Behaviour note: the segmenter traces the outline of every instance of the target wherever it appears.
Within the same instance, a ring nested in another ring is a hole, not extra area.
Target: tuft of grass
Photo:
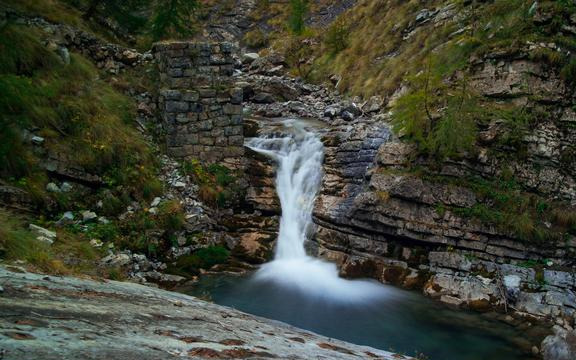
[[[184,214],[182,206],[179,201],[175,200],[170,200],[172,201],[167,201],[161,204],[159,208],[158,217],[161,228],[166,230],[170,232],[174,232],[183,229],[185,222]]]
[[[213,164],[206,166],[202,165],[198,160],[192,159],[182,163],[180,170],[183,175],[187,175],[191,177],[195,183],[199,184],[199,198],[208,205],[222,207],[229,205],[237,198],[240,190],[236,184],[237,177],[227,167],[217,164]]]

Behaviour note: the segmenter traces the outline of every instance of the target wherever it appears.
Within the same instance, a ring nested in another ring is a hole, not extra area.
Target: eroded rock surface
[[[327,338],[280,323],[250,315],[228,308],[208,303],[189,296],[130,283],[104,282],[31,274],[17,268],[0,267],[0,352],[4,360],[69,359],[113,359],[136,360],[155,359],[269,359],[357,359],[361,358],[390,359],[409,359],[391,353]]]

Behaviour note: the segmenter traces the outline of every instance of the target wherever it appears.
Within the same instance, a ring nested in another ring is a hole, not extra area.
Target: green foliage
[[[399,99],[393,106],[393,124],[395,131],[408,137],[418,145],[420,152],[429,154],[440,159],[448,157],[457,157],[468,151],[472,150],[476,140],[477,129],[476,120],[478,109],[475,97],[466,90],[466,78],[459,84],[459,88],[453,90],[447,87],[442,81],[442,77],[438,72],[432,73],[432,69],[429,63],[427,72],[413,78],[412,82],[413,90]]]
[[[293,34],[298,35],[303,35],[305,28],[305,17],[308,11],[308,0],[290,0],[290,16],[288,21],[288,25],[289,29]]]
[[[95,273],[96,269],[94,261],[99,257],[98,251],[90,246],[88,242],[83,237],[58,229],[56,240],[51,246],[36,239],[36,235],[24,227],[29,222],[15,214],[0,209],[0,260],[9,261],[21,260],[26,262],[26,265],[36,270],[52,274],[89,273]]]
[[[93,174],[102,175],[110,187],[128,186],[135,198],[141,198],[149,185],[153,186],[149,195],[159,194],[158,186],[154,184],[155,174],[153,157],[147,145],[131,126],[135,113],[135,106],[131,99],[119,93],[98,77],[98,70],[88,61],[78,54],[71,54],[70,64],[66,64],[53,52],[48,50],[40,41],[41,35],[23,26],[8,24],[0,29],[0,46],[7,54],[0,61],[0,175],[7,178],[26,179],[21,185],[40,199],[49,195],[42,192],[44,187],[38,180],[48,180],[38,165],[41,160],[24,137],[25,129],[36,128],[38,134],[46,139],[45,147],[54,152],[69,154],[70,163]],[[70,199],[59,196],[55,199],[64,207]]]
[[[129,31],[134,31],[142,27],[146,23],[146,19],[140,16],[134,14],[139,10],[141,10],[146,2],[145,0],[124,0],[120,2],[113,0],[88,0],[86,4],[81,4],[85,1],[72,1],[77,6],[87,6],[83,15],[84,18],[89,19],[98,16],[112,19]]]
[[[204,167],[198,160],[193,159],[182,163],[180,170],[182,174],[190,176],[196,184],[200,185],[199,196],[202,201],[212,206],[224,207],[232,201],[239,192],[239,190],[235,184],[237,179],[231,171],[227,167],[217,164],[212,164]]]
[[[190,36],[194,33],[195,18],[200,6],[198,0],[166,0],[158,2],[156,14],[152,21],[152,28],[151,32],[154,40],[159,40],[169,37],[174,38],[178,38]]]
[[[484,223],[494,225],[501,231],[510,233],[520,240],[527,242],[549,245],[556,244],[561,241],[566,233],[572,233],[576,228],[576,213],[573,208],[564,204],[550,202],[538,196],[525,192],[521,185],[515,181],[514,174],[508,171],[502,171],[502,176],[489,180],[477,177],[454,179],[450,179],[442,177],[424,177],[432,181],[441,182],[466,187],[475,192],[479,202],[471,208],[452,208],[453,212],[460,216],[479,220]]]
[[[158,217],[158,221],[162,229],[166,230],[169,232],[174,232],[183,229],[185,223],[185,219],[182,207],[180,203],[176,199],[171,201],[167,201],[163,203],[159,206]]]
[[[169,267],[168,271],[177,274],[183,275],[198,274],[199,269],[209,269],[215,265],[222,264],[228,260],[230,253],[224,246],[213,246],[206,248],[200,249],[191,255],[179,257],[175,265]]]
[[[340,17],[331,24],[326,33],[324,40],[324,42],[329,53],[333,56],[344,50],[348,47],[350,30],[348,25],[343,17]]]

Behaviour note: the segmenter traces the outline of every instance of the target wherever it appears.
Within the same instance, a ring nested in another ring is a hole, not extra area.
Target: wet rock
[[[333,106],[328,106],[330,107],[325,108],[324,113],[324,117],[333,118],[335,118],[339,113],[339,109]]]
[[[576,358],[576,331],[568,331],[556,325],[553,327],[554,333],[545,338],[541,345],[541,352],[544,360],[572,360]]]
[[[549,270],[545,269],[544,272],[544,281],[548,284],[553,286],[557,286],[563,288],[574,288],[576,285],[576,276],[573,274],[568,272]]]
[[[351,114],[355,117],[360,117],[358,116],[362,115],[362,111],[360,107],[355,103],[353,102],[348,102],[350,103],[345,103],[343,107],[341,109],[341,115],[342,117],[345,112],[347,112]]]
[[[354,114],[348,111],[344,111],[340,113],[342,114],[341,115],[342,119],[349,122],[353,121],[356,117]]]
[[[521,278],[517,275],[506,275],[503,280],[503,283],[506,290],[506,297],[509,302],[515,304],[518,299],[520,292]]]
[[[11,272],[0,267],[0,282],[4,288],[16,289],[3,292],[0,298],[0,309],[7,314],[25,314],[33,320],[45,322],[47,331],[37,327],[34,331],[34,339],[26,339],[26,351],[22,351],[23,341],[6,337],[2,337],[2,348],[7,359],[29,360],[46,359],[77,359],[86,358],[86,348],[76,345],[89,341],[90,345],[89,353],[91,358],[100,359],[150,360],[185,357],[196,358],[276,358],[300,360],[321,358],[339,360],[372,357],[384,360],[392,360],[401,357],[388,352],[328,338],[274,321],[252,316],[233,309],[212,304],[187,295],[131,283],[93,281],[66,277],[51,277],[51,281],[43,280],[44,275]],[[0,327],[7,332],[21,332],[25,329],[29,330],[29,325],[15,323],[13,316],[0,316]],[[288,341],[296,335],[302,340]]]
[[[168,274],[161,273],[157,271],[150,271],[138,273],[139,276],[144,277],[147,281],[161,285],[167,287],[172,287],[183,283],[187,281],[187,278],[180,276]]]

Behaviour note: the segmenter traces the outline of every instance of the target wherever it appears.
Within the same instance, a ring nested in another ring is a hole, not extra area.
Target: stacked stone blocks
[[[227,43],[218,43],[168,42],[154,45],[155,57],[159,67],[161,88],[159,92],[159,106],[162,118],[167,134],[167,145],[169,153],[175,157],[199,159],[209,163],[220,162],[227,164],[239,164],[244,152],[242,90],[234,87],[232,76],[234,65],[231,45]]]

